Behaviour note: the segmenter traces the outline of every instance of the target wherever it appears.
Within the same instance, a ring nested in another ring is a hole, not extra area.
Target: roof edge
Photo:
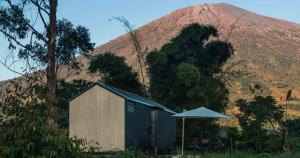
[[[95,82],[88,87],[80,92],[76,95],[70,98],[67,102],[69,103],[75,99],[79,96],[86,92],[87,91],[95,86],[98,86],[103,88],[117,95],[118,96],[122,97],[122,98],[126,99],[126,97],[120,94],[113,91],[102,85],[104,83],[97,82]]]
[[[160,104],[162,107],[153,106],[147,103],[140,101],[129,98],[118,92],[107,87],[108,86],[112,87],[112,86],[104,84],[105,83],[100,82],[96,82],[90,85],[90,86],[73,97],[68,100],[68,104],[69,103],[87,91],[95,86],[98,86],[105,89],[114,94],[120,97],[126,99],[124,100],[128,100],[145,105],[149,106],[150,107],[155,107],[161,109],[166,112],[172,113],[173,114],[177,114],[177,113],[170,109]],[[139,95],[131,93],[132,94],[135,95],[139,96]],[[146,98],[144,99],[148,99],[150,100],[152,99]],[[125,91],[128,93],[130,93],[130,92]],[[155,102],[154,100],[151,101]],[[114,86],[113,88],[115,88]],[[116,89],[118,89],[117,87]],[[142,97],[141,95],[140,97]],[[165,108],[162,108],[163,107]]]

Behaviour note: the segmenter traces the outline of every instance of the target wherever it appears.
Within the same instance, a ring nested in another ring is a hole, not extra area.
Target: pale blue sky
[[[226,0],[59,0],[58,5],[58,17],[69,19],[73,24],[78,25],[78,24],[83,25],[90,30],[92,40],[97,46],[102,44],[117,37],[125,32],[121,24],[116,21],[107,21],[113,16],[124,16],[133,24],[137,27],[141,26],[147,23],[171,12],[177,9],[196,4],[225,2],[239,7],[262,15],[269,16],[294,22],[300,23],[300,13],[299,8],[300,4],[300,0]],[[0,81],[18,76],[0,65]],[[2,60],[8,52],[7,44],[0,33],[0,60]]]

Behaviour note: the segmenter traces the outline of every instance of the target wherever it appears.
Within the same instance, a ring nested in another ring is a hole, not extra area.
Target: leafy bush
[[[68,157],[77,158],[85,157],[88,155],[82,151],[87,151],[90,149],[83,147],[88,144],[86,141],[74,138],[69,139],[66,131],[58,128],[54,118],[54,116],[56,109],[47,105],[42,98],[34,97],[35,90],[31,88],[28,91],[20,92],[20,86],[16,85],[15,89],[11,93],[12,95],[5,97],[0,104],[2,114],[0,116],[0,157],[11,158],[36,157],[59,158],[70,158]]]
[[[270,129],[266,128],[267,124],[273,128],[271,132],[276,133],[276,137],[277,136],[282,134],[283,126],[283,108],[276,103],[275,99],[271,96],[265,96],[267,97],[260,96],[256,96],[252,101],[248,101],[241,99],[235,102],[241,113],[237,114],[239,123],[242,129],[243,140],[248,142],[253,145],[248,146],[251,147],[255,147],[256,150],[260,152],[265,150],[268,145],[273,146],[268,148],[274,148],[278,144],[274,142],[274,137],[269,133]]]
[[[270,152],[278,151],[282,151],[283,149],[283,137],[281,136],[270,136],[265,143],[267,148],[266,150]]]
[[[300,137],[299,136],[297,137],[291,137],[289,138],[289,142],[293,151],[300,151]]]
[[[58,115],[57,122],[60,128],[68,128],[69,126],[69,99],[75,96],[79,93],[88,88],[88,87],[93,83],[85,80],[74,80],[70,82],[66,82],[62,80],[58,83],[57,91],[56,91],[58,111]]]
[[[68,82],[63,81],[65,80],[59,80],[58,85],[57,83],[56,97],[57,95],[56,114],[55,119],[59,128],[68,128],[69,118],[69,99],[75,96],[79,93],[88,88],[88,87],[93,83],[85,80],[75,80]],[[41,85],[34,85],[33,89],[37,95],[37,97],[42,99],[46,94],[46,87],[45,87]]]
[[[287,121],[287,125],[289,130],[289,134],[293,136],[300,136],[300,118],[296,118],[298,119],[288,120]]]
[[[123,152],[118,152],[113,155],[113,158],[133,158],[136,154],[138,158],[150,158],[154,156],[149,156],[144,153],[140,151],[137,151],[136,153],[132,150],[128,150]]]

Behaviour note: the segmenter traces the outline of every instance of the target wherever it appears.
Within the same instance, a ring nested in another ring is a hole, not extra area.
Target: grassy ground
[[[188,157],[195,158],[300,158],[300,153],[291,153],[293,154],[281,153],[277,154],[263,153],[259,154],[255,153],[237,152],[233,152],[235,153],[229,154],[230,153],[225,154],[207,153],[207,154],[191,156],[186,156],[182,158],[190,158]]]
[[[294,153],[289,153],[291,154],[285,153],[272,153],[274,154],[266,153],[259,153],[261,154],[255,153],[239,152],[235,152],[231,154],[229,153],[215,153],[195,154],[190,154],[183,156],[152,156],[146,155],[140,152],[139,152],[137,157],[140,158],[300,158],[300,152]],[[105,155],[95,156],[91,158],[134,158],[134,153],[132,152],[121,152],[110,155]]]

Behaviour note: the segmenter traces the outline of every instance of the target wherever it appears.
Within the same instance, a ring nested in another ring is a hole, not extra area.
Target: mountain
[[[249,87],[259,83],[263,88],[263,94],[268,95],[274,95],[280,103],[284,101],[287,90],[293,88],[293,99],[290,114],[296,115],[300,116],[300,111],[295,110],[300,101],[300,25],[295,23],[264,16],[224,3],[217,4],[199,4],[174,11],[169,14],[151,22],[139,28],[138,31],[141,36],[142,45],[144,50],[148,52],[154,49],[158,49],[179,33],[182,28],[192,23],[207,24],[212,25],[218,28],[221,39],[228,40],[235,47],[235,52],[232,59],[228,64],[240,61],[244,61],[233,68],[242,71],[249,75],[236,77],[235,80],[231,81],[230,92],[232,101],[238,98],[248,98],[252,95]],[[135,68],[137,67],[137,55],[129,41],[129,34],[125,34],[98,47],[90,54],[95,55],[107,52],[111,52],[120,56],[124,56],[129,64]],[[97,76],[92,76],[86,72],[90,60],[81,56],[77,58],[82,64],[82,70],[80,74],[74,75],[69,79],[75,79],[82,78],[95,81],[100,78]]]

